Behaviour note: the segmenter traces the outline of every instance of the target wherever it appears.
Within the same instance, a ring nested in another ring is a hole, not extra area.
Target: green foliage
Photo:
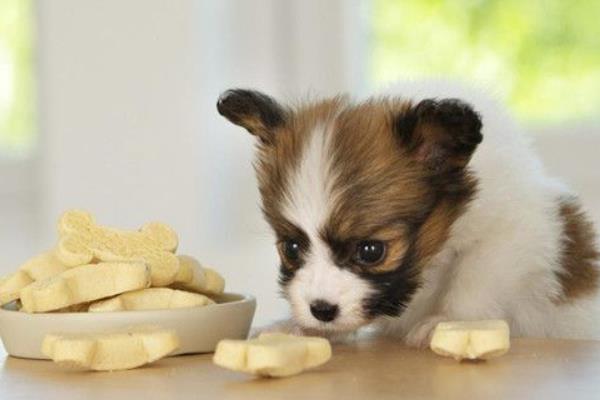
[[[514,111],[523,119],[531,121],[556,122],[579,118],[597,117],[600,110],[600,1],[588,0],[373,0],[373,47],[371,77],[376,85],[403,78],[450,76],[465,80],[473,80],[491,89],[505,99]]]
[[[33,50],[33,34],[32,30],[33,20],[32,0],[0,0],[0,151],[14,154],[28,151],[33,143],[35,128],[34,69]]]

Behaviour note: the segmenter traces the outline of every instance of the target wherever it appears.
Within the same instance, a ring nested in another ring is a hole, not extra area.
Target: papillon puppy
[[[453,85],[433,82],[398,86],[386,94],[355,103],[343,95],[292,106],[285,105],[258,91],[238,89],[226,91],[217,102],[218,113],[257,136],[256,170],[264,215],[273,230],[281,260],[280,277],[281,290],[291,306],[292,318],[275,329],[333,336],[370,325],[385,333],[399,336],[412,346],[427,346],[432,330],[440,321],[457,320],[506,319],[514,336],[585,338],[596,334],[592,329],[600,324],[596,296],[599,283],[599,257],[592,225],[569,190],[544,172],[542,165],[510,116],[489,98]]]

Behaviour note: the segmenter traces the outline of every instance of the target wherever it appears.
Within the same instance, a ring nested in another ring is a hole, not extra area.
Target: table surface
[[[396,340],[379,339],[335,346],[333,358],[326,365],[293,377],[282,379],[257,378],[221,369],[211,364],[211,355],[182,356],[165,359],[144,368],[128,371],[95,373],[66,370],[48,361],[38,361],[12,358],[0,353],[0,399],[86,399],[142,399],[199,398],[226,400],[231,399],[334,399],[338,400],[359,399],[429,399],[433,398],[454,399],[553,399],[600,399],[600,341],[585,341],[522,339],[513,340],[511,351],[503,357],[485,362],[459,362],[437,356],[429,351],[408,349]]]

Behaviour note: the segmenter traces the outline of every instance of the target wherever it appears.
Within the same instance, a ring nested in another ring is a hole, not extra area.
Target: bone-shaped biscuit
[[[153,329],[132,329],[121,332],[98,334],[54,334],[46,336],[42,344],[42,352],[59,364],[70,367],[100,371],[122,370],[136,368],[164,357],[179,347],[179,339],[173,331]]]
[[[257,338],[246,341],[240,340],[223,340],[218,343],[213,359],[214,364],[231,370],[255,374],[262,376],[283,377],[297,374],[306,369],[316,367],[323,364],[331,358],[331,347],[328,340],[320,337],[306,337],[296,336],[279,333],[264,333]]]
[[[48,251],[29,260],[19,267],[17,271],[5,277],[0,278],[0,306],[6,304],[19,298],[20,290],[35,281],[47,278],[65,271],[68,268],[60,262],[53,251]]]
[[[23,271],[34,281],[44,279],[61,273],[68,269],[66,265],[60,261],[54,250],[50,250],[43,253],[28,260],[18,268]]]
[[[141,310],[152,310],[182,308],[197,307],[214,304],[213,300],[201,294],[166,288],[149,288],[140,290],[124,293],[109,299],[97,301],[89,305],[88,312],[95,312],[132,311]]]
[[[431,340],[430,347],[434,352],[440,355],[452,357],[457,360],[468,359],[487,359],[500,356],[504,354],[509,350],[510,344],[510,334],[508,324],[502,320],[483,320],[479,321],[461,321],[443,322],[438,324],[435,329]]]
[[[66,266],[74,266],[86,264],[98,261],[144,262],[150,267],[152,281],[152,286],[166,286],[172,283],[179,269],[179,261],[173,253],[178,245],[178,238],[175,232],[165,224],[157,223],[150,223],[145,225],[138,231],[128,231],[105,227],[97,225],[92,215],[86,212],[74,210],[64,213],[59,222],[59,229],[60,239],[57,250],[57,255]]]
[[[225,281],[219,273],[210,268],[204,267],[193,257],[184,255],[178,256],[180,268],[175,277],[174,282],[170,286],[174,288],[182,289],[199,293],[211,295],[218,295],[223,293],[225,285]]]
[[[21,289],[27,286],[33,282],[29,275],[23,271],[17,271],[13,273],[4,277],[0,277],[0,306],[4,305],[18,299],[19,298]]]
[[[150,272],[144,263],[100,263],[75,267],[55,276],[31,283],[20,291],[20,298],[22,305],[22,310],[26,312],[43,312],[63,309],[74,305],[92,301],[130,291],[146,288],[150,283]]]

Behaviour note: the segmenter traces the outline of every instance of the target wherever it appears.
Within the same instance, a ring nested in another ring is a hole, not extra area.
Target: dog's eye
[[[354,256],[354,260],[359,264],[367,266],[376,264],[382,261],[385,256],[386,250],[386,246],[384,242],[377,240],[366,240],[358,242],[355,255]]]
[[[289,239],[283,242],[283,251],[286,258],[290,261],[295,261],[299,259],[300,255],[300,245],[297,241],[292,239]]]

